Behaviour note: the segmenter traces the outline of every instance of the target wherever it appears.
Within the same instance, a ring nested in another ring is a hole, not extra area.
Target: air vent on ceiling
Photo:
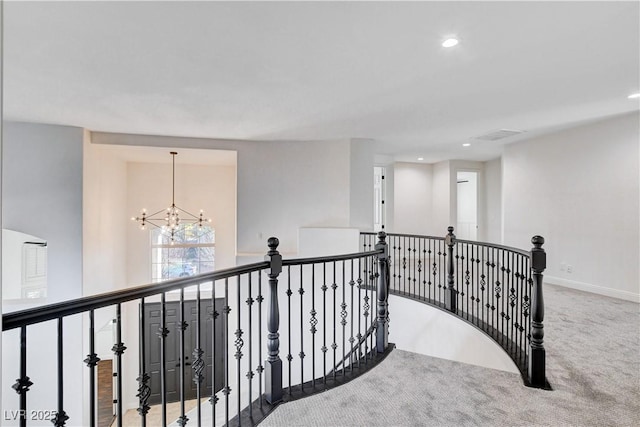
[[[500,129],[501,130],[494,131],[475,137],[474,139],[489,141],[494,141],[506,138],[523,133],[524,132],[520,130]]]

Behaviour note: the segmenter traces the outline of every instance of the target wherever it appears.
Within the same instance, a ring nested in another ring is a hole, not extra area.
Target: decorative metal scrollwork
[[[16,383],[13,384],[12,387],[16,392],[18,394],[22,395],[22,394],[27,392],[33,384],[28,376],[24,376],[26,377],[16,379]]]
[[[90,353],[92,354],[88,354],[86,359],[84,359],[84,363],[90,368],[97,366],[98,362],[102,359],[98,358],[96,353]]]
[[[150,377],[147,373],[144,373],[136,379],[139,385],[138,388],[138,392],[136,396],[139,400],[139,406],[136,411],[141,415],[147,414],[150,408],[148,401],[151,394],[151,389],[148,383],[149,383]]]
[[[205,363],[202,357],[204,353],[203,349],[197,348],[193,351],[194,360],[192,364],[193,374],[193,380],[195,384],[201,384],[204,379],[203,371],[205,367]]]
[[[366,295],[365,294],[364,300],[363,311],[363,315],[366,319],[367,316],[368,318],[370,306],[368,302],[369,302],[369,297]]]
[[[310,331],[313,335],[314,334],[317,332],[316,326],[318,322],[316,315],[317,313],[315,309],[312,309],[310,312],[311,316],[310,321],[311,326]]]
[[[342,310],[341,311],[340,313],[342,321],[340,322],[343,327],[346,326],[347,322],[346,319],[348,314],[346,310],[347,305],[344,301],[340,306]]]
[[[52,421],[53,424],[57,427],[61,427],[65,426],[66,421],[70,418],[69,417],[63,409],[62,411],[58,411]]]
[[[122,342],[121,342],[114,344],[114,345],[111,350],[113,351],[115,355],[122,355],[127,348]]]
[[[235,339],[234,344],[236,348],[236,352],[234,355],[236,359],[240,359],[243,355],[241,351],[242,348],[244,344],[244,342],[242,338],[243,332],[240,328],[235,331],[236,341]]]

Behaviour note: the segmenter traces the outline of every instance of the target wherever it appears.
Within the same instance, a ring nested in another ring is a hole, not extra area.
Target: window
[[[187,224],[182,226],[176,231],[173,244],[170,238],[160,229],[151,230],[152,270],[152,282],[157,282],[209,272],[214,270],[215,249],[215,230],[211,227],[206,225],[200,226],[196,224]]]

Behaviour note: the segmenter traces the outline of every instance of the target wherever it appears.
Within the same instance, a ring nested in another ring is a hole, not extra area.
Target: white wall
[[[239,255],[265,254],[267,237],[275,236],[280,239],[280,252],[285,253],[296,253],[297,232],[299,227],[350,227],[352,212],[355,221],[364,226],[364,215],[361,216],[357,208],[351,209],[353,191],[359,192],[368,198],[369,222],[367,229],[372,228],[372,206],[373,178],[364,180],[364,174],[352,184],[351,178],[352,150],[351,140],[304,142],[259,142],[167,137],[98,133],[93,133],[93,142],[102,144],[201,148],[233,150],[238,152],[237,169],[237,251]],[[363,152],[367,160],[352,160],[372,174],[374,157],[356,144],[353,152]]]
[[[349,167],[350,175],[350,183],[349,187],[350,199],[349,226],[365,231],[371,230],[373,225],[373,166],[374,160],[373,141],[366,139],[352,139],[350,143],[350,163]]]
[[[504,240],[507,245],[529,248],[532,235],[539,234],[546,238],[547,264],[545,281],[638,301],[640,292],[638,263],[640,239],[638,219],[639,215],[639,118],[637,113],[631,113],[506,146],[503,162]],[[561,271],[562,262],[572,266],[573,272]]]
[[[48,296],[46,304],[80,297],[82,293],[82,217],[83,131],[78,128],[51,125],[5,122],[3,142],[3,187],[2,210],[4,227],[40,237],[48,242]],[[28,352],[28,373],[34,385],[29,393],[29,401],[37,402],[41,409],[56,409],[56,365],[55,350],[47,353],[50,357],[42,358],[42,349],[56,349],[55,321],[43,325],[29,328],[27,340],[30,349],[39,349]],[[64,320],[65,410],[74,421],[82,420],[82,396],[85,391],[77,386],[85,367],[79,361],[83,359],[81,318],[72,317]],[[19,405],[18,396],[10,387],[19,375],[18,355],[19,337],[15,331],[3,334],[2,359],[2,400],[3,410],[16,410]],[[32,304],[4,302],[3,313],[20,309],[30,308]],[[51,425],[48,420],[42,425]]]
[[[391,295],[389,299],[390,325],[390,340],[397,345],[398,349],[414,352],[431,356],[510,372],[519,373],[515,364],[500,346],[485,334],[463,320],[436,308],[404,298]]]
[[[126,288],[127,231],[132,225],[129,219],[131,215],[127,210],[127,172],[126,163],[112,151],[91,143],[87,134],[84,145],[84,193],[83,214],[84,218],[83,233],[83,281],[84,295],[91,295]]]
[[[433,164],[433,193],[432,216],[432,220],[430,225],[428,234],[438,236],[445,236],[448,225],[453,225],[452,218],[455,220],[455,216],[453,216],[451,199],[454,195],[451,190],[451,170],[449,161],[444,161]]]
[[[493,243],[502,243],[502,164],[501,157],[484,163],[484,174],[485,176],[483,192],[485,197],[484,212],[485,223],[484,228],[484,240]]]
[[[211,226],[216,230],[216,255],[215,266],[217,270],[235,266],[235,251],[236,205],[235,183],[236,171],[234,166],[210,165],[192,165],[176,163],[176,206],[196,214],[203,208],[206,217],[212,219]],[[127,286],[141,285],[151,282],[151,267],[150,230],[141,231],[129,218],[137,216],[144,207],[150,213],[163,209],[171,204],[171,164],[127,162],[126,209],[126,215],[129,220],[126,225],[127,237],[126,251],[127,255],[127,270],[126,280]]]
[[[407,163],[399,162],[394,164],[394,172],[393,183],[394,187],[392,204],[394,220],[393,228],[388,230],[397,233],[420,234],[428,234],[432,215],[433,183],[433,167],[429,164]]]

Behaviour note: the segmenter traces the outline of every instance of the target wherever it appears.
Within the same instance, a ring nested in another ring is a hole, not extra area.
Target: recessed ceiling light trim
[[[471,145],[471,143],[463,143],[462,146],[465,147],[470,147]]]
[[[455,46],[459,44],[459,40],[457,38],[451,37],[446,39],[442,42],[442,46],[446,48],[454,47]]]
[[[634,93],[628,96],[628,99],[636,99],[640,98],[640,92],[636,93]]]

